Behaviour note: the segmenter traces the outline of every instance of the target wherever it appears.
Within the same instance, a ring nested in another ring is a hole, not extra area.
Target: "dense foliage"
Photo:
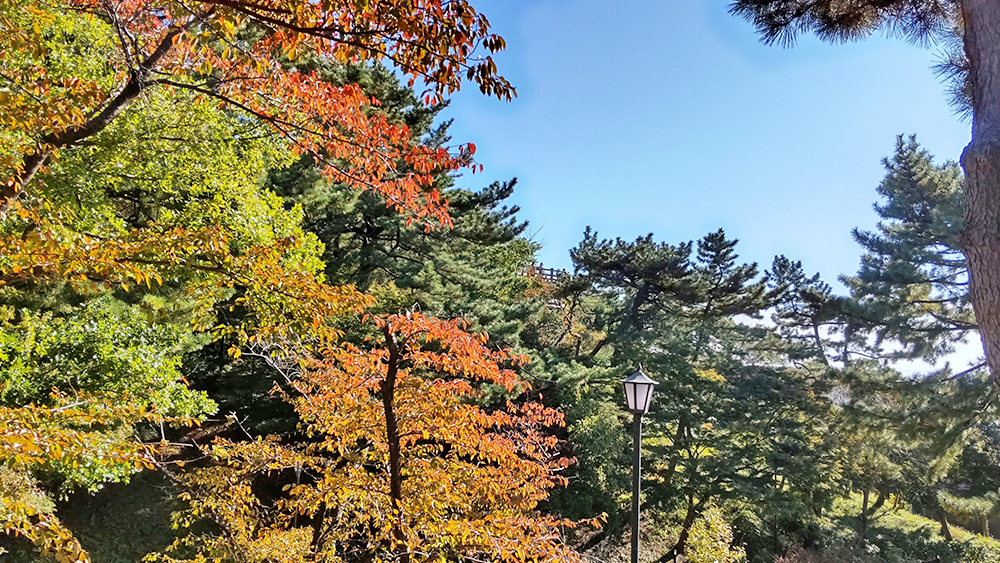
[[[619,379],[640,366],[660,383],[652,409],[644,419],[643,532],[649,560],[726,561],[911,561],[937,556],[953,561],[994,561],[1000,550],[988,537],[999,507],[1000,415],[984,361],[956,368],[946,362],[957,346],[978,338],[961,240],[963,176],[954,163],[937,164],[913,139],[899,138],[879,191],[877,230],[854,232],[864,254],[843,295],[794,260],[780,255],[767,267],[740,260],[737,241],[720,229],[693,241],[603,239],[588,228],[570,255],[573,269],[552,280],[533,275],[535,245],[509,201],[517,181],[494,182],[476,192],[453,187],[457,169],[475,169],[472,145],[451,145],[442,97],[466,79],[503,98],[514,94],[488,59],[474,59],[475,48],[502,49],[485,19],[464,2],[116,2],[0,0],[0,165],[5,173],[0,234],[0,518],[5,557],[107,562],[128,561],[270,563],[497,561],[517,563],[624,559],[631,460]],[[400,82],[400,76],[426,80],[425,97]]]

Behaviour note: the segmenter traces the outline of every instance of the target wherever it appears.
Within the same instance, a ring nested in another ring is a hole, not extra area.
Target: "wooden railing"
[[[545,268],[543,263],[529,265],[524,274],[526,277],[534,277],[546,283],[555,283],[561,273],[562,274],[566,272],[564,270],[553,268]]]

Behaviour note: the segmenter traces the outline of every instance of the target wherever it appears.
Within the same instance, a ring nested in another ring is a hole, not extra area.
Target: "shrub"
[[[745,560],[745,552],[742,546],[733,546],[733,532],[729,524],[718,509],[713,507],[706,511],[692,526],[687,544],[686,554],[688,563],[738,563]]]

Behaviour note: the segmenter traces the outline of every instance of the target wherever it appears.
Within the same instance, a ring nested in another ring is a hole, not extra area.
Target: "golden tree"
[[[489,350],[486,335],[467,333],[464,320],[443,321],[412,313],[373,318],[377,334],[364,348],[348,343],[278,366],[294,391],[288,398],[300,416],[303,441],[289,444],[272,437],[243,442],[217,441],[211,453],[217,463],[180,478],[188,488],[189,509],[177,515],[177,525],[184,528],[205,517],[211,518],[222,532],[217,535],[192,534],[179,540],[164,561],[302,562],[479,560],[502,561],[580,561],[579,556],[563,544],[561,530],[578,524],[538,514],[538,505],[563,478],[558,474],[570,461],[558,455],[556,438],[544,430],[564,424],[561,414],[540,404],[503,402],[497,409],[479,407],[485,385],[512,393],[529,388],[509,367],[525,360],[504,350]]]

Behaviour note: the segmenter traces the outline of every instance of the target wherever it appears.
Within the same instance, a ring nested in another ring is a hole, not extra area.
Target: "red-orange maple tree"
[[[186,557],[160,556],[167,561],[197,561],[215,558],[242,562],[279,560],[290,563],[364,561],[580,561],[580,557],[564,544],[559,531],[577,524],[538,513],[538,504],[562,478],[559,473],[570,461],[558,455],[556,438],[543,430],[563,424],[561,414],[540,404],[503,402],[491,410],[478,405],[485,384],[514,394],[530,387],[509,368],[525,359],[487,346],[487,335],[469,333],[463,320],[444,321],[412,313],[373,318],[376,335],[366,346],[343,344],[284,366],[305,440],[296,443],[269,438],[246,442],[217,441],[211,454],[218,463],[184,477],[190,508],[177,516],[182,527],[208,516],[220,527],[220,535],[194,534],[178,541],[171,555],[192,550]]]
[[[434,174],[470,164],[474,146],[463,146],[454,154],[415,143],[405,125],[390,123],[356,84],[335,85],[295,66],[297,61],[317,58],[330,61],[390,60],[412,79],[426,82],[429,101],[458,89],[463,79],[475,80],[484,92],[510,98],[514,89],[498,74],[490,57],[480,58],[477,49],[501,50],[504,41],[489,32],[488,21],[464,0],[386,0],[371,2],[294,0],[184,2],[180,0],[0,0],[0,81],[0,215],[6,223],[0,234],[5,252],[0,259],[0,283],[53,278],[126,287],[162,280],[165,271],[199,272],[202,301],[211,305],[220,288],[248,287],[244,300],[257,316],[271,316],[257,325],[280,331],[289,331],[288,320],[321,329],[326,316],[356,309],[369,301],[351,288],[329,288],[283,259],[303,243],[293,239],[231,256],[226,232],[217,228],[154,223],[126,234],[80,231],[73,208],[47,200],[39,173],[63,151],[85,145],[154,89],[194,92],[225,109],[268,125],[296,153],[308,153],[325,164],[324,173],[332,181],[380,193],[392,204],[429,226],[450,223],[446,205],[432,187]]]
[[[127,286],[162,280],[164,271],[199,272],[203,302],[211,304],[218,288],[249,287],[244,299],[257,316],[271,316],[257,325],[286,331],[288,319],[320,329],[326,316],[356,309],[369,301],[350,288],[329,288],[282,259],[303,242],[291,239],[231,256],[226,233],[218,229],[154,223],[126,234],[83,231],[75,224],[75,210],[46,200],[38,172],[68,149],[86,144],[154,89],[195,92],[229,110],[269,125],[296,152],[306,152],[325,163],[324,173],[333,181],[382,194],[389,202],[428,225],[449,223],[447,207],[432,187],[434,174],[469,164],[474,147],[467,145],[454,154],[413,141],[406,126],[389,122],[356,84],[337,86],[297,67],[295,62],[312,58],[334,61],[390,60],[413,80],[424,80],[431,100],[458,89],[463,79],[475,80],[484,92],[510,98],[514,89],[498,75],[491,59],[475,54],[480,47],[492,52],[503,47],[503,40],[489,32],[488,21],[465,0],[383,0],[375,2],[288,0],[186,2],[179,0],[0,0],[0,57],[3,85],[0,89],[0,214],[7,222],[0,235],[5,251],[0,263],[0,282],[53,279]]]
[[[72,147],[101,132],[145,92],[155,87],[193,90],[270,124],[300,151],[313,153],[327,162],[326,174],[337,182],[378,191],[403,209],[447,223],[446,210],[430,187],[432,171],[457,167],[465,160],[442,149],[432,149],[411,143],[406,127],[388,123],[384,117],[365,108],[373,102],[356,85],[336,86],[295,68],[295,61],[305,56],[337,61],[390,60],[413,80],[422,79],[428,85],[427,98],[430,102],[458,89],[464,77],[478,83],[483,92],[510,99],[513,89],[496,71],[491,58],[475,55],[480,46],[491,52],[503,48],[503,39],[490,33],[488,21],[465,0],[382,0],[369,2],[289,0],[212,0],[199,2],[135,0],[4,0],[0,15],[0,56],[7,85],[0,100],[4,124],[18,134],[6,140],[3,155],[8,176],[0,191],[4,210],[12,199],[29,190],[32,179],[63,148]],[[57,21],[58,13],[83,13],[116,36],[114,51],[100,53],[108,58],[102,76],[79,76],[54,67],[48,59],[44,27]],[[397,174],[400,161],[407,163],[412,171]]]

